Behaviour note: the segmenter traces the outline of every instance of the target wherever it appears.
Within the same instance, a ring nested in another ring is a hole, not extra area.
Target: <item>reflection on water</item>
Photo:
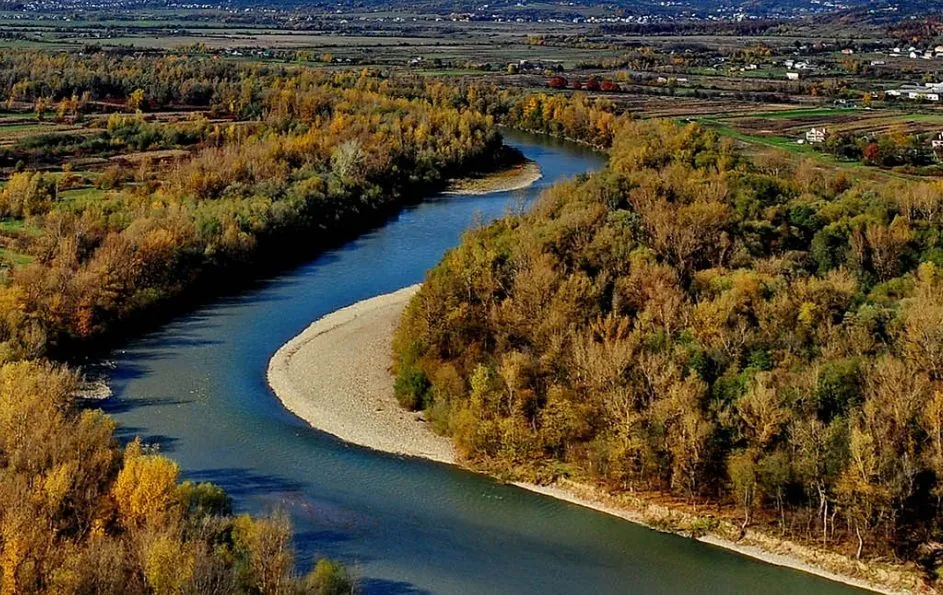
[[[542,166],[544,178],[530,189],[492,195],[437,198],[407,209],[382,227],[273,280],[261,282],[241,294],[219,300],[125,345],[116,354],[112,385],[115,395],[105,407],[119,421],[122,438],[140,435],[177,459],[189,479],[219,483],[233,496],[238,509],[260,513],[282,507],[293,517],[300,559],[306,564],[321,555],[339,558],[355,568],[367,593],[709,593],[845,593],[853,590],[792,571],[770,566],[683,538],[659,534],[606,515],[524,491],[439,464],[387,455],[351,446],[313,430],[282,408],[266,386],[265,373],[270,355],[314,319],[351,303],[417,283],[473,221],[494,219],[554,181],[599,168],[603,159],[590,151],[516,135],[511,141]]]

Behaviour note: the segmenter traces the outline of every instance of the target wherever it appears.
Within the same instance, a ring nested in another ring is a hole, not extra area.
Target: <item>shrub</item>
[[[352,595],[359,592],[356,584],[344,566],[337,562],[321,558],[306,579],[305,591],[317,595]]]
[[[430,386],[429,380],[423,371],[414,367],[410,367],[402,370],[396,379],[394,387],[396,398],[403,407],[413,411],[421,410],[425,407]]]

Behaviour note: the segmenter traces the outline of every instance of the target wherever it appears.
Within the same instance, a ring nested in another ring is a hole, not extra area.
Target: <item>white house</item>
[[[792,81],[796,81],[800,80],[800,73],[798,72],[787,72],[787,79]]]
[[[914,100],[926,100],[936,102],[940,100],[940,93],[938,92],[921,90],[912,90],[907,92],[907,98]]]
[[[828,135],[828,131],[827,128],[817,128],[813,127],[807,132],[805,136],[808,143],[813,144],[824,143]]]
[[[890,89],[885,93],[890,96],[903,97],[914,100],[926,100],[935,102],[939,101],[943,95],[943,83],[925,83],[925,86],[913,85],[904,85],[897,89]]]
[[[931,141],[932,149],[943,149],[943,132],[939,132]]]

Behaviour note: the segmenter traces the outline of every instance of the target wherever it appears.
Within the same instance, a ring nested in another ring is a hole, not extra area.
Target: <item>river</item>
[[[542,139],[512,134],[507,140],[541,165],[545,178],[527,190],[481,196],[436,197],[408,208],[382,226],[295,269],[197,309],[123,345],[113,355],[116,365],[111,382],[115,395],[105,407],[117,420],[122,439],[139,435],[179,462],[187,479],[217,482],[233,496],[237,510],[256,513],[281,508],[292,515],[300,563],[308,567],[315,555],[340,559],[355,570],[366,593],[522,594],[585,593],[854,593],[856,589],[758,561],[689,539],[662,534],[604,514],[533,493],[444,465],[387,455],[352,446],[314,430],[285,410],[266,385],[265,372],[272,353],[316,318],[354,302],[419,282],[470,224],[499,217],[554,181],[600,168],[604,160],[596,153]]]

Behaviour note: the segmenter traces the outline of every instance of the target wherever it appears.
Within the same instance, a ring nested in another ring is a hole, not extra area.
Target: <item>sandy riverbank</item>
[[[442,194],[453,195],[463,194],[470,195],[479,195],[517,190],[531,186],[543,176],[539,166],[534,161],[525,161],[525,162],[505,170],[478,177],[461,178],[451,182],[447,190]]]
[[[391,341],[398,321],[409,300],[420,287],[416,285],[366,300],[322,317],[277,351],[269,364],[268,379],[275,393],[287,408],[316,428],[355,444],[390,453],[426,458],[445,463],[457,463],[454,451],[447,438],[435,435],[419,415],[400,409],[393,393],[393,380],[389,372]],[[792,568],[851,585],[884,593],[903,593],[908,591],[888,589],[881,585],[918,585],[916,577],[895,568],[862,564],[840,555],[816,550],[750,531],[745,539],[735,541],[727,538],[736,528],[722,525],[718,529],[699,537],[700,541],[731,550],[776,565]],[[639,499],[614,498],[586,485],[569,482],[550,486],[517,483],[519,487],[590,508],[650,527],[684,534],[696,517]],[[843,569],[842,573],[826,570],[822,568]]]
[[[456,462],[449,439],[432,434],[420,414],[408,412],[400,408],[393,394],[393,379],[389,371],[391,338],[404,307],[420,286],[416,285],[360,302],[332,313],[318,320],[278,350],[271,360],[268,369],[268,381],[274,392],[287,408],[316,428],[349,442],[382,451],[425,458],[447,463]]]

